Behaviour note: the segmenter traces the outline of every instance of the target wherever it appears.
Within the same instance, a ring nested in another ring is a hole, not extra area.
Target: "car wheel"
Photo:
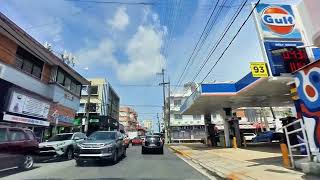
[[[76,160],[76,165],[79,166],[83,166],[83,161],[81,160]]]
[[[113,164],[116,164],[118,161],[118,153],[117,149],[114,153],[113,160],[112,159]]]
[[[34,163],[34,160],[32,156],[30,155],[27,155],[23,156],[23,159],[21,165],[18,167],[24,170],[28,170],[32,168]]]
[[[73,153],[74,153],[72,148],[68,148],[66,154],[66,158],[69,160],[73,159]]]

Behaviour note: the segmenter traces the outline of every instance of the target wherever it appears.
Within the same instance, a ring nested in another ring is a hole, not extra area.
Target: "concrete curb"
[[[169,145],[168,144],[168,148],[169,148],[174,152],[181,155],[182,156],[201,166],[203,168],[210,174],[220,179],[229,180],[235,180],[250,179],[254,179],[254,178],[237,173],[232,173],[232,172],[229,174],[226,173],[218,170],[219,169],[214,169],[210,168],[203,163],[191,157],[189,154],[182,151],[174,148]]]

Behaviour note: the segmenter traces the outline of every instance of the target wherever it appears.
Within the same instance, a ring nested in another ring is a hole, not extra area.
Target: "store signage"
[[[296,20],[292,10],[292,7],[289,5],[282,5],[264,4],[260,4],[256,7],[256,11],[255,14],[258,28],[263,39],[273,39],[284,40],[282,39],[291,40],[300,40],[301,38],[301,34],[298,28]]]
[[[252,74],[253,77],[268,77],[269,75],[268,76],[268,72],[267,68],[266,63],[262,62],[251,62],[250,65],[250,67]]]
[[[49,104],[44,102],[22,94],[15,92],[13,92],[9,108],[9,112],[27,115],[37,117],[43,118],[47,118],[49,111],[50,106]]]
[[[310,63],[310,61],[306,52],[305,48],[298,48],[296,47],[301,46],[304,44],[301,42],[266,42],[264,43],[266,51],[266,52],[271,70],[272,75],[275,76],[279,76],[283,73],[292,73],[306,65]]]
[[[315,155],[319,154],[320,146],[320,82],[320,61],[317,61],[311,64],[310,64],[299,71],[295,73],[295,84],[297,89],[297,93],[299,97],[299,108],[297,108],[297,113],[301,113],[305,124],[306,130],[308,137],[308,141],[311,152]]]
[[[31,118],[22,117],[6,114],[5,115],[4,113],[3,120],[13,122],[28,124],[44,126],[49,126],[50,123],[47,121],[40,120]]]

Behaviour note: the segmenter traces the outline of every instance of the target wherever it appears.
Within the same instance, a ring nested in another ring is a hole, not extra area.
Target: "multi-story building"
[[[190,85],[186,85],[184,91],[175,93],[174,94],[172,93],[170,97],[170,117],[171,137],[172,141],[199,141],[206,137],[205,127],[204,120],[204,115],[202,114],[186,115],[181,115],[180,112],[180,108],[181,106],[191,93],[191,90]]]
[[[66,64],[63,60],[56,56],[24,31],[4,15],[0,13],[0,110],[0,122],[3,124],[8,124],[16,126],[25,127],[32,129],[38,137],[51,136],[53,132],[67,132],[72,130],[75,114],[79,107],[81,91],[81,86],[89,83],[87,80]]]
[[[151,120],[144,120],[143,123],[143,127],[146,128],[147,131],[151,131],[153,128],[153,121]]]
[[[89,82],[90,80],[91,86],[90,93],[89,116],[89,122],[92,121],[96,121],[92,119],[97,119],[101,116],[106,116],[107,118],[118,122],[119,120],[119,108],[120,98],[112,87],[109,82],[105,81],[107,80],[103,78],[97,78],[93,79],[88,79]],[[81,94],[80,107],[77,113],[79,119],[85,119],[86,114],[85,109],[87,105],[88,101],[88,86],[83,86],[82,89]]]
[[[137,130],[138,120],[137,121],[138,115],[133,108],[127,107],[120,107],[120,111],[119,116],[120,114],[119,121],[125,127],[125,131],[135,131]]]

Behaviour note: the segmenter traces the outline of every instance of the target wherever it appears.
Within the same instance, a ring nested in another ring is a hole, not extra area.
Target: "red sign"
[[[305,49],[301,49],[295,48],[291,49],[291,48],[287,51],[285,51],[281,53],[282,58],[284,62],[285,68],[288,71],[286,72],[292,73],[308,64],[310,62],[307,54]]]

